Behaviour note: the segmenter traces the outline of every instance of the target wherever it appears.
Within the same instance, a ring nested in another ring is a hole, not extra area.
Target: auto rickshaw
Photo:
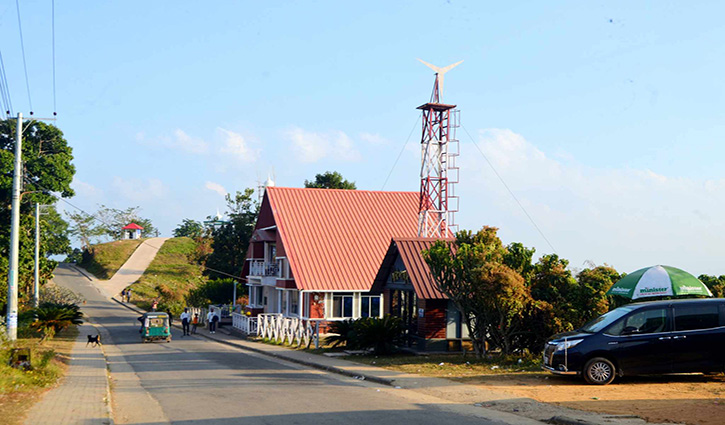
[[[171,342],[171,336],[169,318],[167,313],[163,312],[147,312],[142,317],[141,339],[142,338],[143,343],[158,340],[164,340],[167,342]]]

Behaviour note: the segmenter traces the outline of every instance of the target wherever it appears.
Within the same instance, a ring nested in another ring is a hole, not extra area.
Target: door
[[[638,310],[625,317],[607,330],[605,334],[612,337],[608,342],[611,352],[619,364],[619,368],[626,374],[645,374],[670,373],[672,365],[670,351],[672,343],[670,308],[663,307],[644,310]]]
[[[674,313],[674,330],[672,339],[673,365],[674,372],[699,372],[718,371],[722,370],[723,336],[724,329],[720,327],[719,307],[717,303],[698,303],[679,305],[675,303],[673,307]]]

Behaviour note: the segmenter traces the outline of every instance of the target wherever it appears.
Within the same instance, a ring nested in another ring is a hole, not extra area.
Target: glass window
[[[257,286],[256,291],[256,297],[255,302],[256,306],[261,306],[265,304],[263,294],[263,288]]]
[[[620,335],[648,334],[662,332],[666,331],[667,315],[667,308],[646,310],[635,313],[618,323],[606,332],[609,334]]]
[[[589,322],[582,327],[580,331],[591,333],[595,333],[603,329],[611,324],[631,311],[632,311],[633,307],[629,306],[625,306],[613,310]]]
[[[675,330],[680,331],[715,328],[719,326],[719,313],[717,305],[712,304],[708,305],[701,305],[679,306],[675,305]]]
[[[361,317],[380,317],[380,296],[361,296]]]
[[[299,304],[299,292],[295,291],[290,291],[290,309],[289,313],[291,314],[295,314],[295,315],[299,314],[298,306]]]
[[[351,318],[353,309],[353,299],[352,295],[333,295],[333,302],[332,317],[343,318]]]

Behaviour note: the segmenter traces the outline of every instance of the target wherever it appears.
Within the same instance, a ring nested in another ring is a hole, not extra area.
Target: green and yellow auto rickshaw
[[[169,318],[167,313],[163,312],[148,312],[143,315],[141,319],[142,324],[141,333],[142,342],[147,342],[159,340],[164,340],[167,342],[171,342],[171,336]]]

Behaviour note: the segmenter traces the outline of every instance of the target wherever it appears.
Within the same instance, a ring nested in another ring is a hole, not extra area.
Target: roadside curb
[[[88,272],[72,263],[66,263],[68,264],[75,270],[85,277],[90,281],[93,281],[94,277],[89,274]]]
[[[111,382],[108,357],[106,353],[105,348],[103,344],[103,338],[101,338],[101,342],[100,347],[102,353],[106,364],[105,372],[106,380],[106,398],[105,403],[108,415],[110,425],[114,425],[115,423],[113,413],[112,403]],[[93,327],[98,335],[101,335],[101,332],[96,324],[89,321],[85,323]]]
[[[596,425],[591,422],[585,420],[581,420],[568,417],[564,416],[555,416],[546,421],[546,423],[556,425]]]
[[[377,383],[389,386],[395,386],[394,380],[387,379],[373,376],[350,372],[333,366],[322,365],[315,362],[302,360],[277,353],[273,353],[260,348],[244,346],[222,339],[215,338],[205,334],[197,333],[195,335],[229,346],[243,350],[249,351],[290,362],[306,366],[320,370],[326,371],[353,378]],[[128,305],[112,297],[115,302],[131,310],[140,314],[144,314],[145,312],[133,306]],[[181,329],[178,324],[171,324],[174,328]]]

